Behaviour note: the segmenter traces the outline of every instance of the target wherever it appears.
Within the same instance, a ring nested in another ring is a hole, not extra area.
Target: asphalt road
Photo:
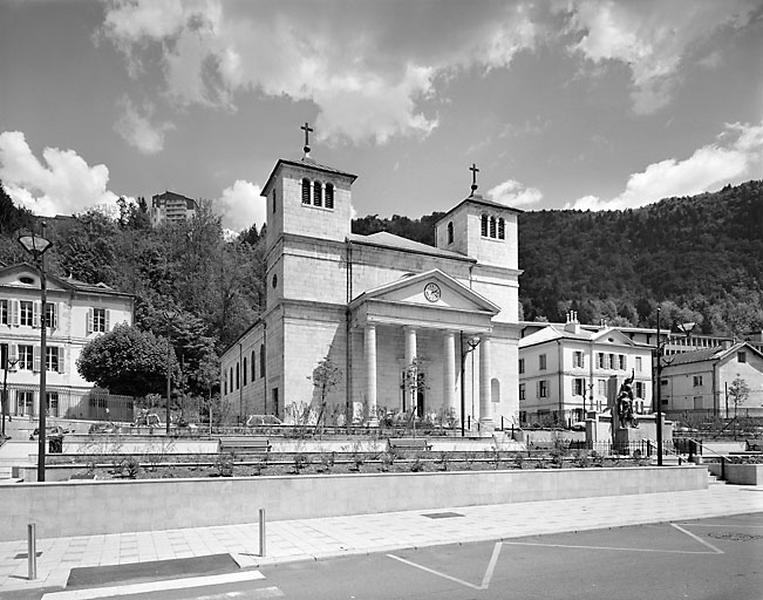
[[[443,546],[370,555],[279,565],[259,569],[263,579],[169,591],[151,591],[121,597],[137,600],[211,600],[279,598],[299,600],[341,600],[414,598],[419,600],[518,599],[613,600],[679,598],[699,599],[763,600],[763,513],[756,514],[532,537],[504,541]]]

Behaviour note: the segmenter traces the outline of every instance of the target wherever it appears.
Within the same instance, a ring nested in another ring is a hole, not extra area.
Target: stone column
[[[451,331],[445,331],[443,338],[444,343],[443,354],[443,372],[444,376],[443,385],[444,394],[443,403],[443,407],[447,413],[451,412],[455,414],[456,404],[455,384],[456,370],[455,333]]]
[[[483,335],[479,347],[479,370],[480,410],[480,428],[482,432],[488,431],[492,431],[493,425],[493,414],[491,398],[491,392],[490,339],[488,335]]]
[[[366,367],[366,406],[369,418],[369,424],[374,425],[378,425],[377,412],[377,367],[376,324],[370,323],[366,325],[364,333],[364,344]]]
[[[417,333],[415,328],[408,326],[404,326],[405,346],[405,363],[404,368],[407,370],[413,361],[417,356]],[[406,390],[407,395],[406,402],[406,410],[409,411],[413,409],[417,400],[416,389],[412,390]]]

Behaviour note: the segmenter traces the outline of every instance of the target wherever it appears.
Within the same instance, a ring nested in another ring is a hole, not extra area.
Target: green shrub
[[[222,477],[233,477],[234,460],[234,456],[231,452],[225,454],[218,454],[213,465],[214,471],[213,476]]]

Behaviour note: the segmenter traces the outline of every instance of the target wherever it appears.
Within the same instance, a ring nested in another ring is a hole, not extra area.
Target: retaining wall
[[[36,522],[38,534],[41,538],[208,526],[256,522],[259,507],[266,508],[268,520],[279,520],[394,511],[435,509],[459,506],[702,489],[707,487],[707,469],[693,465],[677,467],[602,468],[522,471],[510,470],[472,472],[277,476],[238,478],[173,479],[124,481],[83,481],[0,484],[0,541],[24,539],[28,522]]]

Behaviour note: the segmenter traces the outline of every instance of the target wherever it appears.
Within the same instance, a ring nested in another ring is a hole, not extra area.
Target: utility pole
[[[657,462],[658,467],[663,465],[662,413],[661,406],[661,359],[662,347],[660,339],[661,330],[660,329],[661,307],[657,306],[657,337],[656,360],[656,412]]]

